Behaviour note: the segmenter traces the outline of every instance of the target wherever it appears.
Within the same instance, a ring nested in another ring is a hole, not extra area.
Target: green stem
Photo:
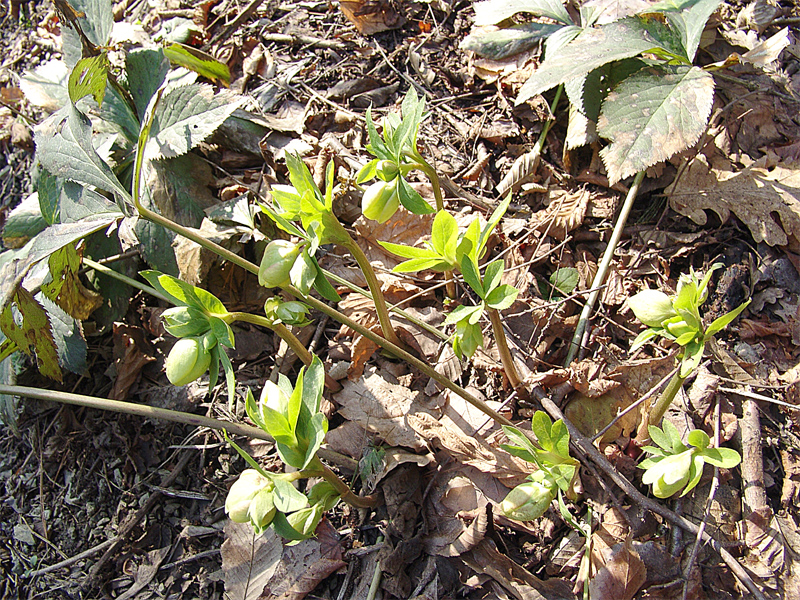
[[[388,309],[381,289],[381,285],[369,260],[358,244],[348,235],[348,240],[343,242],[344,246],[354,257],[364,275],[372,295],[373,301],[384,337],[390,342],[397,346],[404,347],[404,345],[397,336],[391,323]]]
[[[686,378],[681,376],[680,369],[672,376],[667,386],[659,397],[644,416],[638,429],[636,437],[634,441],[640,447],[646,445],[650,441],[649,424],[658,425],[680,389],[681,389]]]
[[[545,123],[535,146],[540,155],[546,141],[546,137],[555,121],[554,116],[551,116]],[[550,111],[551,115],[556,115],[555,114],[556,109],[564,88],[563,84],[561,84],[557,87],[553,102],[550,104]]]
[[[422,157],[416,150],[412,153],[413,159],[417,162],[413,166],[422,171],[428,177],[431,182],[435,199],[437,212],[444,210],[444,206],[443,195],[438,174],[434,168],[422,158]]]
[[[314,308],[328,315],[361,334],[398,358],[405,361],[418,370],[435,380],[439,384],[455,393],[499,424],[513,426],[512,422],[495,411],[482,401],[445,376],[439,373],[432,367],[391,342],[369,330],[335,309],[311,296],[305,296],[298,290],[292,286],[286,286],[285,290],[298,298],[302,299]]]
[[[297,337],[283,323],[274,323],[262,316],[244,312],[232,312],[227,315],[229,318],[225,320],[229,323],[238,321],[245,322],[270,329],[279,336],[306,366],[310,366],[313,360],[313,356]],[[325,384],[331,391],[336,392],[341,390],[342,386],[326,372],[325,375]]]
[[[507,377],[511,386],[515,390],[526,399],[527,395],[522,387],[522,384],[516,369],[513,358],[510,351],[504,331],[500,314],[496,309],[489,308],[487,311],[493,330],[496,345]]]
[[[450,337],[441,331],[395,305],[387,305],[388,310],[397,314],[419,327],[434,335],[444,341],[448,341]],[[326,277],[335,283],[344,287],[369,299],[374,301],[371,293],[332,272],[322,269]]]
[[[588,297],[581,313],[578,324],[569,349],[565,364],[568,368],[575,357],[581,345],[582,339],[586,330],[589,318],[600,292],[618,243],[621,238],[623,231],[645,173],[645,171],[640,171],[635,177],[622,208],[595,277],[591,286],[595,290]]]
[[[134,288],[138,289],[166,302],[172,303],[171,300],[152,287],[124,275],[106,266],[96,262],[89,258],[83,257],[82,262],[84,265],[103,274],[116,279]]]
[[[371,508],[377,506],[380,501],[380,496],[374,495],[364,497],[356,495],[345,482],[340,479],[333,471],[322,463],[316,456],[310,464],[321,470],[321,476],[334,487],[344,501],[353,506],[359,508]]]

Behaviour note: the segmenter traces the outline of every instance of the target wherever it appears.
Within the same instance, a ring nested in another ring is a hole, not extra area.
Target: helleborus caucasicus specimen
[[[719,317],[705,328],[698,308],[706,301],[708,294],[708,285],[714,271],[724,266],[719,263],[713,265],[703,277],[693,270],[689,273],[680,276],[676,295],[670,296],[658,290],[644,290],[629,299],[629,306],[639,320],[649,327],[638,335],[630,347],[632,353],[653,337],[660,336],[673,341],[681,347],[681,359],[680,376],[685,378],[699,365],[706,344],[710,339],[734,320],[749,304],[750,299],[728,313]]]
[[[532,520],[542,515],[560,490],[570,498],[575,500],[574,484],[577,474],[578,461],[569,455],[569,434],[562,420],[553,421],[542,411],[537,411],[532,418],[531,429],[538,443],[538,447],[517,428],[503,425],[503,429],[511,443],[500,446],[513,455],[537,465],[538,470],[528,477],[528,481],[511,490],[500,506],[500,510],[509,518],[520,520]]]
[[[425,113],[425,100],[417,96],[416,91],[411,86],[401,105],[401,116],[391,112],[382,119],[382,136],[378,134],[372,116],[371,108],[366,112],[367,128],[370,141],[366,149],[376,157],[365,165],[357,175],[357,183],[361,184],[377,177],[379,181],[368,188],[362,202],[362,212],[368,218],[384,223],[394,214],[401,204],[414,214],[427,214],[435,211],[405,179],[411,170],[421,170],[432,180],[438,211],[443,210],[443,201],[437,172],[423,158],[416,147],[419,127]]]
[[[681,496],[685,496],[699,483],[705,463],[728,469],[735,468],[742,460],[737,451],[727,448],[711,448],[709,436],[701,430],[692,430],[687,435],[688,446],[683,443],[676,427],[669,420],[664,420],[663,429],[653,426],[649,427],[650,438],[658,446],[645,446],[643,450],[652,455],[641,462],[638,467],[646,470],[642,478],[643,483],[651,485],[655,496],[659,498],[668,498],[682,490]]]

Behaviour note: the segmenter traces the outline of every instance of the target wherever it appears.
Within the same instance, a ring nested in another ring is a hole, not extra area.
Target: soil
[[[579,598],[588,574],[593,598],[737,598],[752,594],[717,551],[658,510],[660,506],[705,527],[766,598],[800,598],[798,380],[800,332],[800,241],[777,207],[763,230],[785,230],[786,243],[771,243],[745,215],[700,202],[704,225],[675,210],[668,186],[696,176],[684,166],[699,155],[715,167],[782,169],[786,181],[797,173],[799,50],[793,43],[766,73],[745,66],[719,82],[711,125],[695,147],[648,171],[573,369],[562,368],[586,293],[559,302],[547,280],[560,268],[576,268],[579,290],[589,289],[631,179],[610,188],[595,146],[565,152],[567,104],[559,104],[537,168],[516,193],[488,252],[507,261],[504,281],[521,289],[519,300],[502,315],[522,377],[549,398],[590,438],[621,409],[651,391],[676,365],[668,344],[654,344],[630,357],[629,344],[640,328],[625,300],[642,288],[676,289],[679,275],[720,263],[704,313],[708,322],[753,298],[750,308],[722,334],[667,416],[682,430],[702,428],[745,455],[742,468],[706,472],[699,486],[685,498],[655,499],[636,468],[638,450],[630,444],[639,412],[596,442],[612,471],[627,477],[651,504],[618,485],[580,443],[571,450],[581,463],[578,496],[561,514],[556,503],[534,522],[516,522],[501,515],[497,504],[528,472],[499,448],[503,435],[482,416],[411,368],[384,355],[319,314],[298,334],[339,376],[345,390],[327,396],[331,466],[362,491],[383,493],[384,505],[371,512],[339,505],[328,514],[311,542],[287,547],[268,533],[259,539],[228,521],[224,508],[227,491],[247,465],[218,431],[33,399],[9,402],[0,435],[0,583],[3,598],[366,599],[377,568],[383,599]],[[357,168],[369,159],[363,116],[370,105],[379,116],[396,109],[411,84],[426,96],[429,113],[419,134],[419,149],[446,179],[447,204],[463,227],[498,204],[497,185],[536,142],[549,114],[552,91],[518,107],[513,102],[530,62],[484,61],[458,47],[471,30],[474,11],[469,2],[273,2],[246,4],[230,0],[193,3],[128,1],[114,6],[118,22],[139,23],[148,34],[193,22],[188,42],[229,64],[232,90],[250,97],[246,107],[277,126],[265,139],[223,128],[194,152],[210,169],[205,192],[217,203],[287,180],[282,148],[301,149],[313,172],[334,156],[338,183],[351,186]],[[174,341],[159,323],[163,304],[139,291],[110,323],[92,317],[83,325],[89,347],[86,369],[57,384],[42,377],[27,359],[16,360],[17,383],[247,422],[241,401],[229,409],[221,383],[209,391],[207,380],[176,390],[164,377],[164,357]],[[48,115],[20,91],[20,76],[60,55],[60,29],[52,4],[12,2],[0,25],[0,217],[30,195],[35,181],[33,127]],[[394,264],[371,240],[417,243],[412,221],[380,228],[359,218],[358,195],[351,190],[336,197],[336,212],[379,263],[388,299],[441,329],[447,310],[434,273],[408,279],[387,274]],[[420,355],[527,429],[542,398],[519,399],[512,393],[487,328],[487,344],[469,361],[456,362],[448,346],[403,322]],[[293,379],[299,369],[270,332],[249,325],[238,329],[233,362],[240,390],[260,388],[281,369]],[[192,256],[180,263],[233,310],[263,311],[264,289],[235,269]],[[747,4],[728,1],[712,20],[718,41],[703,47],[701,63],[721,61],[731,50],[720,31],[731,28]],[[741,24],[766,38],[800,18],[795,4],[757,2],[758,10],[779,9],[761,25]],[[272,443],[237,439],[267,470],[282,468]],[[322,265],[344,277],[354,278],[351,262],[325,247]],[[369,321],[363,300],[348,293],[341,308],[356,320]],[[382,473],[357,477],[357,461],[382,456]],[[587,540],[569,524],[592,525],[592,548],[583,563]],[[257,235],[238,246],[251,258],[259,251]],[[244,552],[245,575],[238,571],[233,550]],[[430,186],[421,176],[413,184],[429,198]],[[381,402],[379,412],[356,398]],[[146,266],[135,257],[131,273]]]

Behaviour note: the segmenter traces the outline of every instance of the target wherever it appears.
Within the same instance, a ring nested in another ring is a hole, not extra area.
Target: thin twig
[[[794,410],[800,411],[800,405],[795,405],[753,392],[737,389],[724,387],[720,387],[718,391],[729,393],[753,400],[763,401],[771,403]]]
[[[685,579],[682,596],[682,600],[687,600],[689,590],[690,576],[696,560],[710,513],[711,509],[719,484],[719,466],[714,466],[713,473],[713,477],[706,504],[703,519],[699,527],[695,542],[685,569],[683,574]],[[718,448],[720,444],[720,400],[718,396],[716,402],[714,415],[715,419],[714,440],[714,447]]]

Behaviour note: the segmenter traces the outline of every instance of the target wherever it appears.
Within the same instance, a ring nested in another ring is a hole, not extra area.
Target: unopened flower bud
[[[285,240],[273,240],[267,246],[264,252],[260,266],[258,276],[260,285],[270,288],[279,287],[289,282],[289,278],[290,272],[301,250],[300,246],[292,242]]]
[[[677,337],[679,337],[685,333],[696,332],[696,330],[689,326],[685,320],[681,320],[677,322],[668,323],[666,327],[668,331]]]
[[[171,308],[162,313],[165,329],[174,336],[180,338],[201,335],[210,329],[210,325],[207,316],[200,310],[192,307],[184,306]]]
[[[362,212],[364,216],[380,223],[387,221],[397,210],[399,206],[399,197],[397,192],[398,178],[389,182],[383,181],[378,181],[369,186],[362,196]]]
[[[273,410],[281,414],[286,415],[289,399],[285,392],[276,384],[271,381],[267,381],[262,391],[260,402],[264,406]]]
[[[399,172],[399,168],[395,162],[387,160],[380,160],[376,165],[376,174],[378,178],[386,182],[390,182],[398,176]]]
[[[203,337],[186,337],[178,340],[170,352],[165,363],[167,377],[172,384],[178,386],[183,386],[199,378],[209,367],[211,360],[210,348]]]
[[[519,485],[510,491],[501,504],[500,509],[507,518],[522,521],[530,521],[542,516],[556,496],[554,489],[544,483],[530,481]]]
[[[658,328],[662,327],[662,323],[666,320],[677,315],[673,307],[670,297],[658,290],[643,290],[629,299],[628,303],[637,318],[641,322],[649,327],[654,327]]]
[[[288,301],[280,303],[275,310],[275,315],[283,323],[290,325],[295,325],[302,326],[309,322],[306,316],[310,309],[303,303],[296,301]]]
[[[662,459],[646,470],[642,478],[643,483],[652,485],[654,495],[659,498],[668,498],[686,486],[689,482],[694,451],[693,449],[689,449],[676,455],[668,456]]]
[[[267,478],[254,469],[248,469],[243,472],[232,486],[228,494],[225,505],[225,511],[234,522],[243,523],[250,521],[249,513],[251,504],[258,494],[263,490],[268,489],[272,490],[273,483]]]

